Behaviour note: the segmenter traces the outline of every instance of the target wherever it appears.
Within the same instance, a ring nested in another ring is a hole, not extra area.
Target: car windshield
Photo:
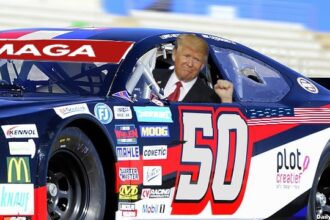
[[[105,85],[105,81],[109,75],[114,75],[114,65],[107,63],[98,63],[64,62],[42,61],[16,60],[1,59],[0,62],[0,89],[11,87],[19,87],[26,93],[32,92],[37,93],[54,93],[65,94],[88,95],[99,95],[102,91],[106,91]]]

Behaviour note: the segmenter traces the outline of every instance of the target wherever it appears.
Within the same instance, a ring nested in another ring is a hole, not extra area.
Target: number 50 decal
[[[182,146],[181,163],[179,169],[176,185],[176,191],[172,207],[172,214],[198,214],[204,209],[209,201],[212,209],[212,214],[233,214],[238,208],[243,198],[248,175],[248,171],[251,154],[251,146],[248,141],[248,126],[237,109],[226,110],[226,111],[220,109],[215,113],[212,108],[201,108],[200,106],[196,112],[190,107],[183,107],[179,110],[181,118],[180,135],[185,142]]]

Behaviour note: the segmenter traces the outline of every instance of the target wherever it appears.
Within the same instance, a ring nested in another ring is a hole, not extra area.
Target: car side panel
[[[119,195],[119,209],[117,213],[117,219],[125,218],[129,216],[134,219],[151,219],[156,217],[160,219],[202,219],[259,218],[267,218],[274,214],[305,192],[310,189],[321,152],[329,138],[330,131],[328,122],[322,124],[317,120],[306,121],[303,116],[295,113],[288,117],[261,117],[256,119],[247,114],[245,109],[236,105],[214,105],[174,104],[170,106],[172,122],[167,121],[169,116],[162,119],[159,112],[151,116],[148,107],[144,113],[150,117],[148,122],[136,120],[138,153],[138,159],[117,161],[117,191]],[[160,134],[163,127],[169,137],[143,137],[141,128],[146,126],[159,127]],[[155,152],[167,152],[150,158],[145,158],[144,152],[150,151],[154,146]],[[149,174],[158,181],[150,183],[145,182]],[[133,119],[139,113],[132,107],[132,115]],[[261,211],[252,207],[264,207]],[[165,106],[153,108],[169,109]],[[266,202],[269,196],[272,202]]]

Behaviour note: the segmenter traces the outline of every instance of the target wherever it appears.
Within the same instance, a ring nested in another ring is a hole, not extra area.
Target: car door
[[[238,46],[214,43],[215,40],[210,42],[210,53],[208,64],[201,72],[202,76],[211,88],[219,78],[229,80],[234,84],[234,103],[197,103],[169,102],[153,77],[153,71],[158,69],[173,69],[170,57],[173,46],[171,42],[156,46],[138,58],[126,85],[126,91],[122,92],[122,98],[126,97],[125,92],[131,96],[129,104],[132,113],[131,128],[122,127],[133,132],[135,138],[134,159],[118,162],[118,174],[130,178],[118,180],[120,189],[124,196],[119,196],[119,202],[124,205],[119,207],[119,215],[129,215],[143,219],[157,218],[170,219],[212,219],[216,217],[233,219],[263,219],[274,215],[287,204],[307,190],[309,185],[307,176],[313,173],[310,163],[313,153],[307,142],[294,141],[304,135],[303,127],[293,128],[297,125],[295,117],[294,108],[287,99],[292,81],[285,77],[270,59],[266,59],[251,50],[244,51]],[[288,175],[294,177],[291,183],[286,183]],[[271,199],[271,204],[265,201],[265,196]],[[128,211],[125,204],[131,202]]]
[[[191,215],[200,216],[204,218],[210,218],[214,215],[234,213],[238,208],[243,198],[248,174],[249,162],[251,155],[251,144],[248,139],[248,129],[245,116],[242,112],[238,103],[225,104],[217,103],[195,103],[169,102],[162,95],[162,90],[152,78],[152,70],[159,68],[171,68],[171,62],[166,58],[171,56],[156,56],[165,52],[158,53],[156,47],[140,57],[130,79],[126,85],[127,90],[137,100],[133,108],[137,118],[137,125],[139,132],[139,146],[142,153],[142,160],[139,164],[143,179],[139,185],[140,189],[139,206],[142,211],[138,216],[145,217],[155,216],[159,214],[166,216],[186,216],[189,220]],[[215,83],[211,80],[221,78],[215,75],[208,75],[209,69],[205,69],[203,74],[206,81],[211,87]],[[211,60],[212,74],[220,74],[215,61]],[[206,207],[209,202],[211,206],[211,211],[205,212]],[[171,46],[163,44],[161,48],[168,48]]]

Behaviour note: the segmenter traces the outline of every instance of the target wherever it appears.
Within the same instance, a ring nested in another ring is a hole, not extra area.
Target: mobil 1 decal
[[[177,174],[175,192],[172,207],[172,214],[200,214],[209,202],[211,206],[212,214],[218,215],[225,214],[233,214],[239,207],[244,196],[252,152],[252,143],[249,139],[249,129],[244,116],[238,108],[219,108],[195,106],[180,106],[179,110],[180,138],[183,143],[181,147],[181,156]]]

